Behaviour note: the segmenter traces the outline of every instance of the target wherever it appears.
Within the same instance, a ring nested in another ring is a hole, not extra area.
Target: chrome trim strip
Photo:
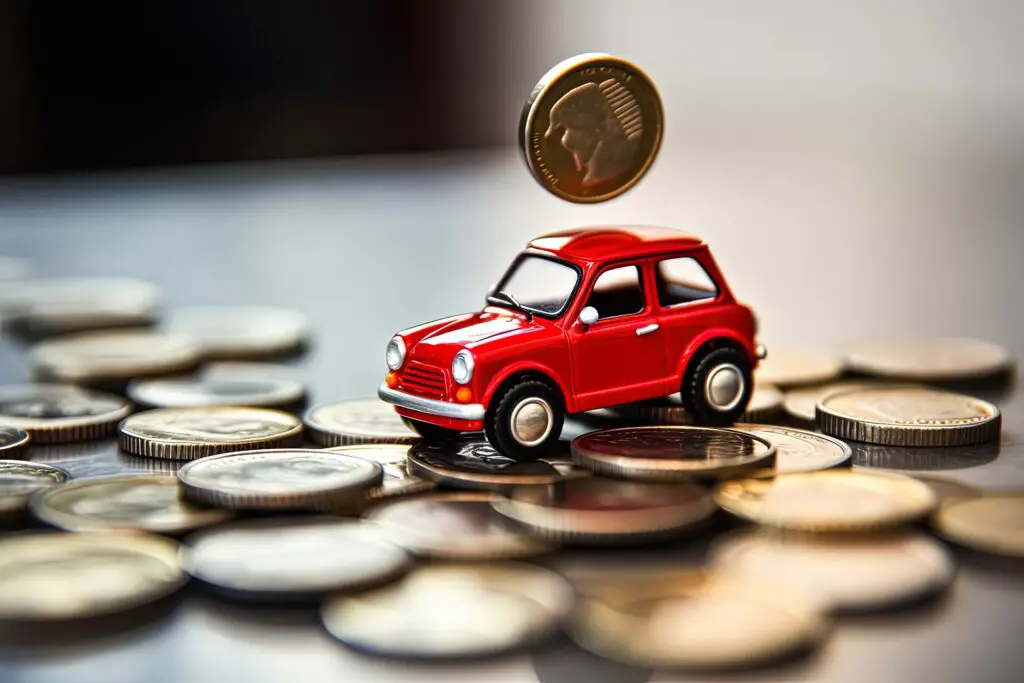
[[[378,389],[378,396],[381,400],[399,407],[417,411],[432,415],[449,418],[474,421],[483,419],[485,415],[485,407],[481,404],[459,404],[420,397],[393,389],[382,383]]]

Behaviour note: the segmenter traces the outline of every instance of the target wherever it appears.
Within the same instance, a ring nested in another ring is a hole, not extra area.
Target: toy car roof
[[[670,228],[647,226],[608,226],[572,229],[540,236],[531,241],[527,247],[544,251],[567,258],[588,261],[600,261],[616,258],[628,258],[653,255],[676,250],[685,250],[704,244],[702,239],[691,234]]]

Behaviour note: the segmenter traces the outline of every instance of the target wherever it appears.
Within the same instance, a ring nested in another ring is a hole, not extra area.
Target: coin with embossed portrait
[[[775,445],[777,450],[774,470],[777,474],[821,470],[841,466],[850,460],[853,451],[848,444],[829,436],[796,428],[773,425],[749,424],[735,424],[733,428],[762,438]]]
[[[604,54],[583,54],[563,61],[553,67],[543,76],[530,95],[523,110],[519,130],[520,147],[530,171],[541,186],[560,198],[579,203],[592,203],[606,201],[620,195],[639,181],[656,158],[663,135],[664,117],[660,97],[652,81],[636,66],[622,59]]]
[[[306,413],[304,420],[310,439],[323,446],[337,446],[361,443],[391,443],[408,444],[418,440],[418,435],[408,427],[392,406],[376,398],[333,402],[316,406]]]
[[[482,435],[467,435],[436,441],[421,441],[410,448],[408,454],[408,467],[410,472],[419,477],[447,487],[474,490],[505,491],[519,485],[549,485],[562,479],[563,475],[555,466],[543,460],[531,461],[516,461],[496,451]]]
[[[32,495],[67,481],[70,475],[65,470],[51,465],[17,460],[0,460],[0,517],[18,516],[27,509]]]
[[[36,384],[0,386],[0,427],[13,428],[27,432],[35,444],[46,444],[97,439],[113,433],[118,422],[131,413],[131,404],[118,396],[61,385]]]
[[[125,452],[151,457],[184,460],[192,460],[219,453],[266,448],[298,446],[302,438],[302,424],[295,416],[279,411],[260,408],[238,407],[204,407],[200,408],[172,408],[156,409],[136,414],[125,420],[119,425],[119,445]]]

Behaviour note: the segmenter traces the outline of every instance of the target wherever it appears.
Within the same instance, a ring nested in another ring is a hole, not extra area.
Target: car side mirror
[[[585,327],[592,325],[599,319],[598,311],[592,306],[586,306],[581,311],[578,319],[581,324]]]

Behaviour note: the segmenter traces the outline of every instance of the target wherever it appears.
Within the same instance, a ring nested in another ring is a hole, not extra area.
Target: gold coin
[[[843,363],[840,357],[810,349],[774,349],[758,366],[755,372],[755,382],[783,387],[801,386],[826,382],[833,380],[843,372]]]
[[[932,519],[933,526],[939,534],[958,544],[974,549],[1005,556],[1024,557],[1024,493],[1018,492],[984,494],[978,497],[944,503]]]
[[[863,388],[872,388],[880,385],[876,382],[852,381],[840,381],[819,385],[799,388],[786,391],[783,400],[783,407],[790,416],[807,422],[814,423],[816,418],[816,407],[819,402],[830,395]]]
[[[1001,413],[994,404],[970,396],[924,387],[883,386],[849,391],[827,396],[817,406],[817,422],[821,431],[840,438],[875,444],[920,447],[945,447],[970,445],[990,441],[998,436],[1001,428]]]
[[[168,534],[178,534],[227,520],[233,515],[223,510],[196,507],[181,499],[177,477],[162,475],[127,475],[76,480],[41,493],[32,499],[31,508],[37,518],[53,526],[69,531],[106,530],[138,530]]]
[[[618,196],[637,183],[654,161],[662,141],[664,121],[661,101],[653,82],[636,66],[619,58],[603,54],[584,54],[559,62],[543,76],[528,98],[520,122],[520,147],[532,175],[547,190],[560,198],[579,203],[603,202]]]
[[[311,439],[322,446],[338,446],[362,443],[387,443],[410,444],[418,440],[418,435],[405,424],[392,406],[376,398],[341,401],[315,406],[307,412],[303,419]]]
[[[734,429],[762,438],[776,446],[776,455],[774,473],[781,474],[829,469],[847,463],[853,454],[849,445],[837,439],[818,433],[790,427],[744,423],[733,425]]]
[[[902,339],[865,341],[849,347],[846,352],[845,363],[852,370],[877,376],[925,381],[951,381],[981,378],[999,374],[1011,368],[1014,360],[1004,348],[990,342],[973,339]]]
[[[376,462],[383,468],[383,480],[381,485],[370,490],[367,494],[368,501],[428,492],[438,488],[435,483],[413,475],[407,470],[407,461],[408,445],[384,443],[380,444],[364,444],[332,447],[324,450],[331,452],[346,454]]]
[[[567,626],[570,637],[581,647],[602,657],[637,666],[655,668],[711,669],[737,668],[770,662],[818,646],[828,634],[828,624],[821,612],[821,605],[811,597],[769,582],[690,571],[677,573],[671,580],[619,590],[604,591],[580,600]]]
[[[839,470],[822,471],[779,475],[774,480],[758,479],[736,480],[722,483],[715,492],[715,499],[721,507],[738,516],[765,525],[809,531],[855,531],[891,527],[916,520],[930,513],[936,505],[935,495],[927,485],[910,477],[898,474],[854,472]]]

